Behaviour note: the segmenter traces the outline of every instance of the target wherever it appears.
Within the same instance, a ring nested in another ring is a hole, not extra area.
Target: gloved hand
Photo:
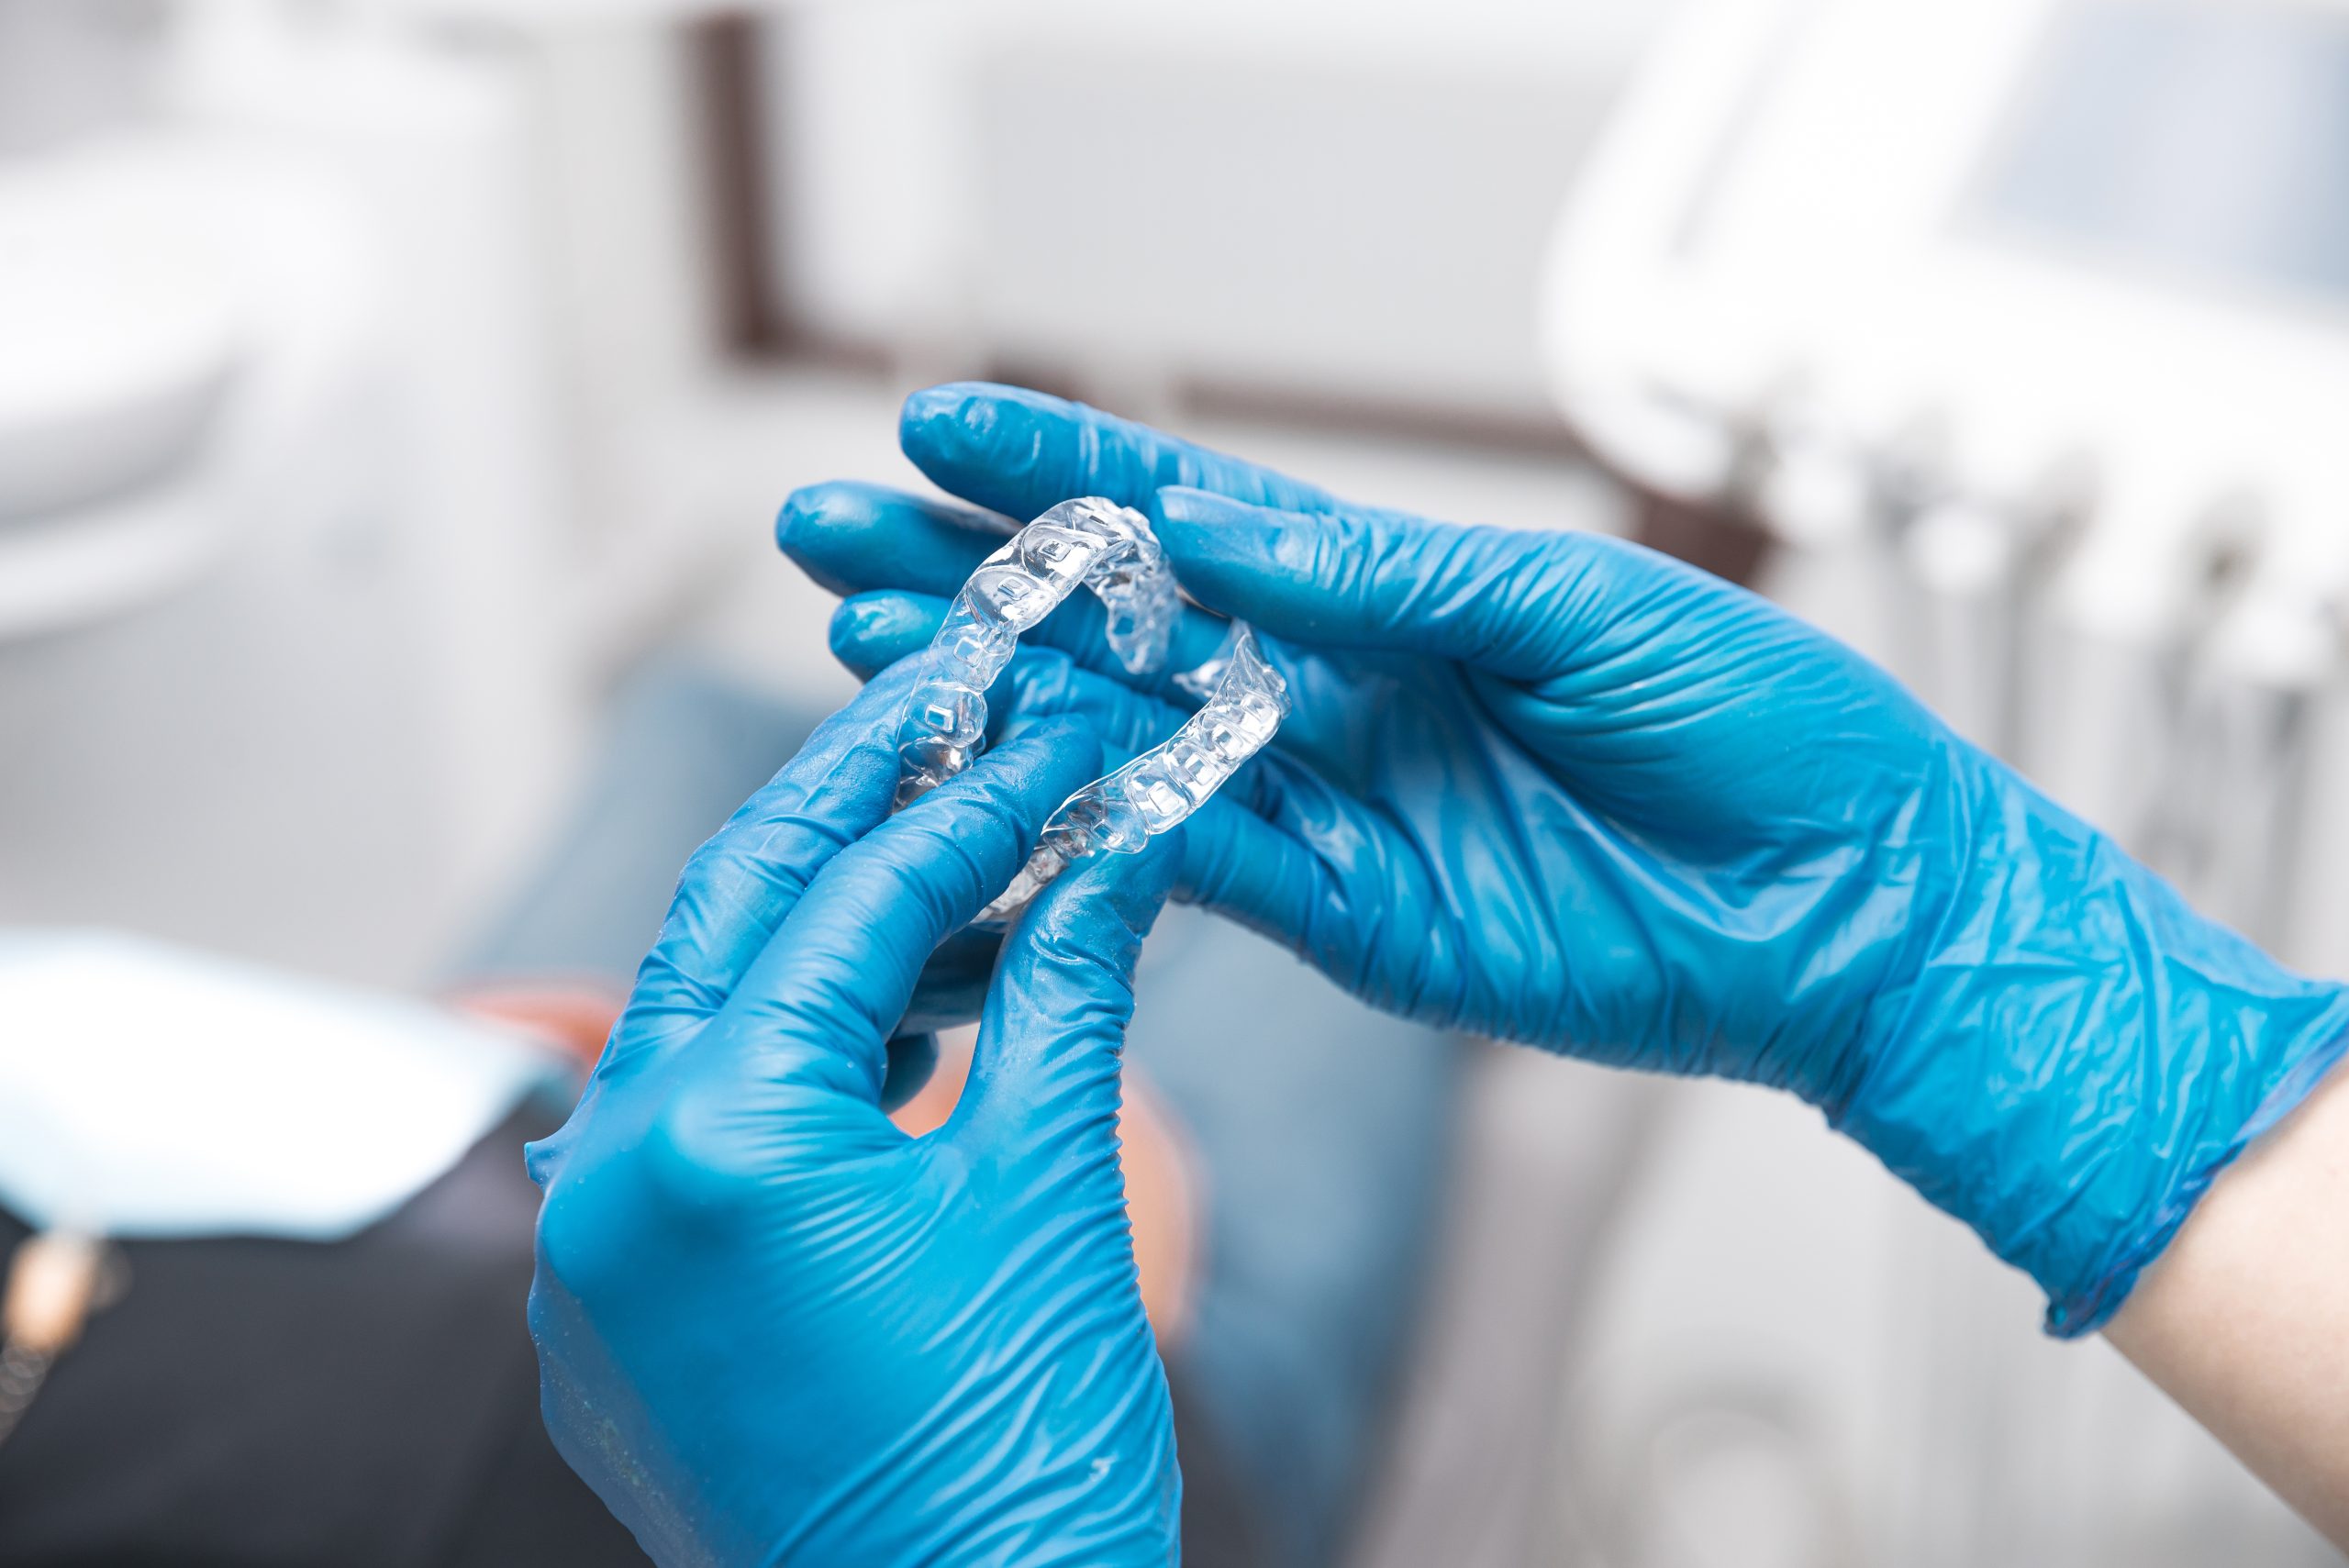
[[[1639,1068],[1750,1079],[1797,1092],[2047,1289],[2053,1329],[2081,1333],[2108,1318],[2219,1169],[2302,1096],[2342,1051],[2349,1007],[2339,986],[2305,982],[2186,907],[2166,884],[1943,726],[1875,666],[1749,594],[1642,549],[1601,538],[1459,528],[1343,503],[1321,491],[1080,406],[1014,389],[963,384],[915,395],[900,429],[905,452],[945,490],[1018,519],[1069,496],[1097,493],[1148,511],[1182,583],[1203,605],[1254,623],[1290,684],[1296,710],[1273,747],[1192,822],[1177,891],[1275,936],[1367,1000],[1410,1016]],[[833,623],[835,650],[866,672],[921,645],[1000,523],[868,485],[828,485],[795,495],[777,524],[784,550],[849,598]],[[1085,711],[1119,744],[1163,734],[1176,717],[1171,684],[1130,689],[1101,650],[1097,608],[1074,600],[1031,637],[1090,667],[1036,678],[1019,702]],[[1178,635],[1176,668],[1214,646],[1214,617],[1193,610]]]
[[[529,1319],[540,1359],[545,1418],[562,1453],[662,1563],[1162,1563],[1174,1560],[1178,1483],[1166,1385],[1138,1292],[1115,1137],[1119,1053],[1138,945],[1163,899],[1174,856],[1106,857],[1065,875],[1030,906],[1004,943],[967,1088],[951,1122],[928,1138],[907,1138],[883,1115],[884,1045],[932,947],[1009,881],[1052,808],[1100,769],[1099,743],[1079,721],[1049,718],[893,817],[896,723],[910,670],[872,684],[695,856],[630,1001],[570,1122],[528,1155],[544,1195]]]

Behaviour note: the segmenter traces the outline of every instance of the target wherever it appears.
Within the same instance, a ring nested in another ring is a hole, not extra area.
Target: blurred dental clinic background
[[[623,0],[0,0],[0,1139],[10,1092],[139,1096],[135,1085],[45,1077],[28,932],[105,932],[222,966],[436,1006],[495,969],[535,979],[649,940],[660,914],[582,940],[583,864],[661,879],[741,794],[728,771],[854,689],[825,651],[830,599],[774,551],[774,512],[795,485],[842,476],[919,485],[894,445],[898,400],[931,381],[987,376],[1077,396],[1374,502],[1473,522],[1631,534],[1772,595],[1890,665],[1954,721],[2294,963],[2349,970],[2340,687],[2349,534],[2349,7],[2319,0],[820,0],[734,6]],[[1442,1114],[1359,1183],[1286,1190],[1294,1235],[1200,1222],[1202,1400],[1375,1283],[1399,1305],[1355,1336],[1333,1456],[1297,1483],[1319,1511],[1264,1560],[1356,1564],[2319,1564],[2338,1559],[2103,1347],[2043,1341],[2034,1292],[1792,1102],[1717,1084],[1659,1085],[1469,1041],[1360,1055],[1341,1072],[1442,1076]],[[0,1503],[72,1375],[91,1379],[155,1269],[133,1253],[0,1451]],[[1213,1193],[1311,1105],[1230,1111],[1183,1098],[1178,1040],[1163,1048],[1172,1103]],[[1364,1218],[1414,1231],[1367,1240],[1380,1267],[1230,1302]],[[1218,1448],[1242,1485],[1291,1449],[1237,1417]],[[58,1173],[28,1132],[0,1161],[0,1209]],[[385,1154],[421,1186],[484,1128],[439,1129],[446,1152]],[[641,797],[691,800],[640,832]]]

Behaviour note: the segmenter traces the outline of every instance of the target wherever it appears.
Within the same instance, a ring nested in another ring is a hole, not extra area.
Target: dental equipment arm
[[[1073,404],[976,384],[919,393],[907,403],[900,441],[934,482],[985,508],[1026,517],[1066,495],[1096,495],[1145,510],[1169,562],[1200,605],[1253,623],[1295,705],[1282,733],[1189,828],[1176,891],[1279,939],[1360,995],[1397,1012],[1629,1067],[1746,1079],[1795,1092],[2045,1289],[2055,1333],[2101,1329],[2231,1162],[2323,1082],[2349,1039],[2349,995],[2299,976],[2193,911],[2121,849],[1954,735],[1873,665],[1750,595],[1641,549],[1598,538],[1458,528],[1375,509]],[[862,486],[823,486],[795,495],[778,524],[782,546],[820,580],[852,595],[834,621],[834,646],[855,669],[874,671],[926,642],[986,538],[969,513]],[[1181,692],[1105,662],[1089,606],[1071,606],[1032,636],[1082,666],[1030,693],[1117,729],[1132,709],[1181,706]],[[2349,1367],[2349,1338],[2316,1345],[2308,1376],[2337,1381]],[[2281,1484],[2326,1454],[2285,1436],[2292,1458],[2254,1454]],[[1187,608],[1172,634],[1177,651],[1219,636],[1213,615]],[[2284,1260],[2220,1296],[2250,1318]],[[2262,1387],[2273,1346],[2210,1375]],[[2147,1353],[2143,1362],[2190,1394],[2199,1362]]]

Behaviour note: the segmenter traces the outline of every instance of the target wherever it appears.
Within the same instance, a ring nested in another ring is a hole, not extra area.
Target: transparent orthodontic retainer
[[[1009,662],[1019,635],[1039,623],[1080,584],[1097,594],[1107,610],[1106,640],[1129,673],[1148,675],[1163,665],[1180,604],[1171,573],[1142,515],[1098,497],[1063,502],[1038,517],[979,566],[956,596],[925,658],[930,665],[908,698],[899,728],[900,807],[966,768],[984,744],[987,710],[984,693]],[[1286,682],[1265,660],[1251,628],[1235,621],[1219,653],[1176,682],[1206,701],[1168,740],[1070,795],[1048,820],[1037,847],[1007,890],[977,916],[979,925],[1003,924],[1070,863],[1096,853],[1133,853],[1190,816],[1275,733],[1288,708]]]

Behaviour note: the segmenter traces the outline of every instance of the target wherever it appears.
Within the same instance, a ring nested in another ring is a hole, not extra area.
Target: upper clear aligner
[[[1097,496],[1063,502],[1036,517],[979,566],[957,595],[925,657],[930,665],[907,699],[899,728],[899,806],[966,769],[984,744],[987,713],[985,693],[1011,660],[1019,635],[1041,621],[1080,584],[1094,592],[1106,607],[1108,644],[1130,673],[1153,674],[1164,662],[1180,602],[1174,580],[1145,517]],[[1275,735],[1289,706],[1286,682],[1265,659],[1251,628],[1234,621],[1219,652],[1174,683],[1206,701],[1167,740],[1070,795],[1047,821],[1039,844],[1008,889],[977,917],[981,923],[1001,923],[1071,862],[1095,853],[1134,853],[1196,811]]]
[[[958,593],[927,654],[929,669],[907,700],[899,732],[900,777],[896,802],[901,806],[967,768],[983,745],[987,714],[985,692],[1012,658],[1019,636],[1041,621],[1080,584],[1096,594],[1107,612],[1106,640],[1129,673],[1150,675],[1163,663],[1179,604],[1174,580],[1143,515],[1097,496],[1063,502],[1037,517],[980,565]]]

